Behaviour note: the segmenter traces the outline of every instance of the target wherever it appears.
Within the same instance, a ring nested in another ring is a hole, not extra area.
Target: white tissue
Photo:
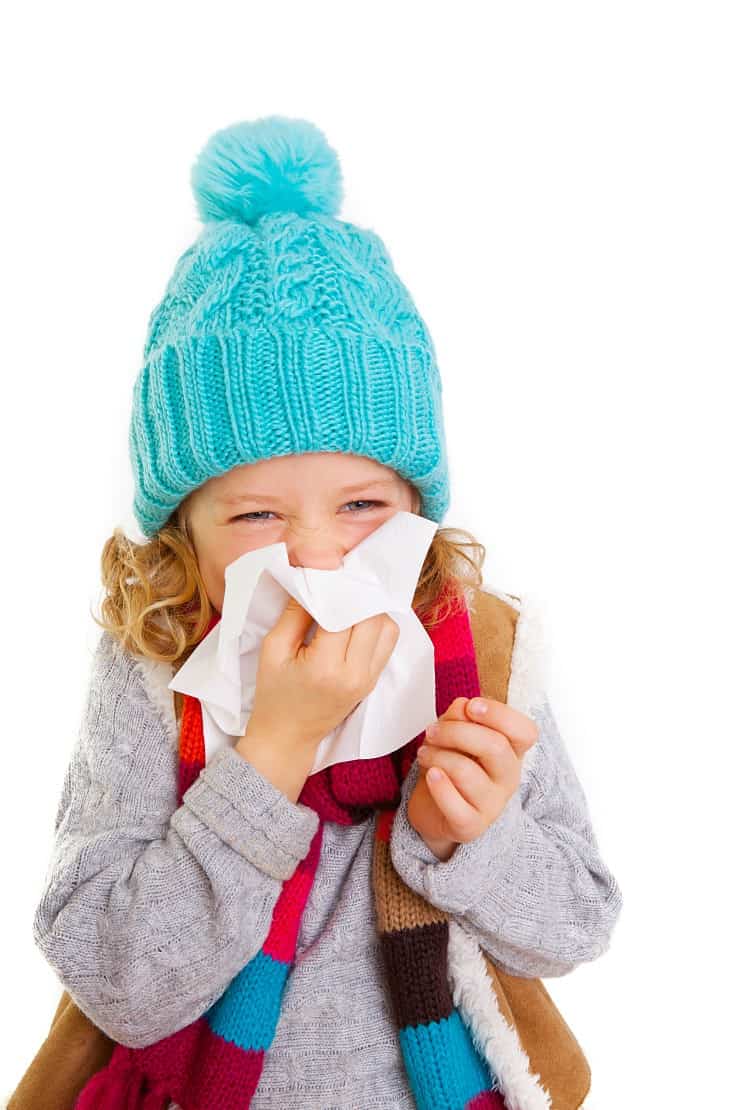
[[[233,744],[243,735],[252,711],[261,641],[278,620],[290,594],[315,618],[303,642],[310,643],[318,625],[329,631],[339,631],[379,613],[388,613],[401,630],[393,651],[370,694],[319,743],[311,774],[341,761],[374,758],[396,750],[420,733],[437,716],[433,641],[411,607],[424,559],[438,525],[422,516],[400,510],[346,554],[342,567],[332,570],[290,566],[285,543],[276,543],[244,554],[225,567],[225,596],[220,620],[177,672],[167,688],[197,697],[201,701],[206,761],[220,748]]]

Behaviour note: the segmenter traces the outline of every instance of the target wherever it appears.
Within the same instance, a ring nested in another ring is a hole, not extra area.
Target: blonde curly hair
[[[118,527],[104,543],[101,558],[101,573],[104,595],[100,607],[100,619],[92,612],[93,620],[120,642],[128,652],[154,661],[182,665],[206,632],[214,611],[201,576],[188,520],[189,499],[185,498],[158,533],[144,543],[134,542]],[[466,529],[438,528],[426,554],[413,599],[413,607],[428,628],[437,625],[447,615],[456,597],[467,589],[481,587],[485,548]]]

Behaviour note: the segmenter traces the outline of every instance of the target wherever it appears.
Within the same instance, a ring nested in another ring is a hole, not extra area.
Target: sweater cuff
[[[458,844],[447,861],[440,861],[408,821],[408,800],[418,780],[420,768],[416,760],[403,783],[400,803],[393,822],[390,841],[391,859],[398,874],[406,885],[437,908],[452,915],[464,915],[508,870],[515,851],[523,819],[521,800],[518,790],[509,800],[499,817],[475,840]]]
[[[312,808],[292,801],[278,788],[232,747],[225,747],[214,753],[196,779],[183,795],[183,802],[194,814],[226,843],[256,867],[275,879],[284,880],[291,877],[297,865],[307,854],[319,823],[319,816]]]

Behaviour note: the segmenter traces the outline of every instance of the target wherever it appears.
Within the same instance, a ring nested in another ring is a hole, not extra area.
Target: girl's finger
[[[501,733],[470,722],[450,721],[439,719],[437,733],[426,738],[424,742],[446,750],[458,750],[477,760],[491,779],[509,778],[514,773],[519,774],[517,756],[507,737]]]
[[[442,769],[468,804],[481,813],[490,806],[492,789],[495,785],[480,764],[473,759],[459,752],[440,748],[430,748],[427,754],[420,752],[417,757],[423,768],[437,767]]]
[[[478,696],[467,701],[462,712],[471,720],[496,730],[506,735],[512,744],[518,756],[522,756],[538,739],[539,729],[535,721],[529,716],[500,701],[483,696]]]
[[[274,626],[268,630],[265,639],[268,645],[276,648],[279,652],[293,656],[303,644],[306,635],[313,622],[313,616],[294,598],[290,595],[282,612]]]
[[[395,647],[400,636],[400,625],[387,614],[383,614],[386,618],[381,626],[379,635],[372,655],[369,662],[365,662],[365,670],[369,672],[372,677],[376,682],[380,673],[387,663]]]
[[[377,614],[372,617],[363,619],[349,628],[351,636],[346,646],[345,662],[360,671],[368,671],[368,659],[374,662],[380,648],[386,662],[390,652],[386,652],[386,645],[391,641],[395,644],[400,631],[399,625],[386,614]]]
[[[458,838],[462,836],[470,836],[478,826],[480,819],[480,815],[461,795],[446,774],[442,771],[437,772],[441,776],[437,779],[426,774],[426,782],[432,798],[447,821],[453,834]]]

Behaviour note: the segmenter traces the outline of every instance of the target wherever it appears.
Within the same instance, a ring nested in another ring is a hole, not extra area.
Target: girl
[[[313,1108],[504,1107],[505,1075],[489,1071],[450,998],[444,968],[448,917],[505,973],[525,978],[563,975],[606,951],[623,899],[600,855],[582,790],[544,695],[536,696],[536,627],[526,605],[482,585],[483,546],[440,527],[426,555],[413,604],[434,642],[439,721],[393,757],[344,763],[310,775],[317,745],[373,688],[395,645],[398,628],[386,613],[303,644],[312,619],[292,598],[261,646],[254,706],[244,736],[204,764],[198,699],[173,697],[166,684],[221,615],[227,565],[249,550],[283,541],[292,565],[336,569],[351,549],[400,509],[440,522],[450,501],[440,382],[432,340],[377,235],[336,218],[343,190],[337,157],[320,131],[307,121],[271,117],[230,126],[211,137],[193,166],[192,185],[204,230],[182,257],[149,323],[143,366],[135,383],[130,431],[136,517],[147,542],[135,544],[117,528],[103,549],[104,601],[83,726],[69,766],[56,819],[54,852],[34,922],[35,941],[80,1008],[118,1046],[109,1065],[89,1080],[77,1106]],[[471,671],[468,614],[486,599],[516,627],[507,697],[482,696]],[[505,1105],[540,1108],[550,1104],[542,1087],[522,1081]],[[419,915],[386,928],[393,907]]]

